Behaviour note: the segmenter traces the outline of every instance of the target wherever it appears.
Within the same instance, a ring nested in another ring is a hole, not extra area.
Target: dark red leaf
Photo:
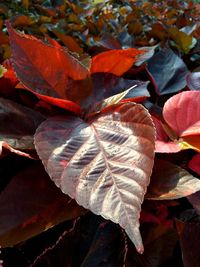
[[[40,163],[34,163],[32,166],[15,176],[0,195],[0,242],[2,246],[11,246],[38,234],[63,221],[68,219],[72,219],[84,213],[84,209],[78,206],[75,202],[70,200],[67,196],[61,193],[54,185],[51,181]]]
[[[196,154],[190,161],[188,167],[195,172],[200,175],[200,154]]]
[[[46,118],[39,113],[31,109],[25,107],[10,100],[5,99],[0,97],[0,125],[4,126],[0,128],[0,140],[8,144],[13,148],[18,149],[34,149],[33,140],[33,136],[38,126]]]

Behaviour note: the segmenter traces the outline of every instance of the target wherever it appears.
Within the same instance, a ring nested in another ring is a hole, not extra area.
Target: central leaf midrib
[[[109,171],[111,177],[113,181],[113,183],[115,186],[115,187],[117,190],[119,197],[120,198],[122,203],[124,203],[123,208],[125,213],[128,220],[129,222],[129,214],[128,216],[127,212],[125,208],[125,204],[124,201],[123,201],[119,190],[117,186],[115,181],[114,176],[108,163],[108,160],[106,156],[105,155],[105,150],[101,144],[101,142],[98,137],[98,133],[94,126],[92,124],[91,127],[93,130],[95,137],[95,138],[100,149],[102,153],[104,160],[106,166]]]

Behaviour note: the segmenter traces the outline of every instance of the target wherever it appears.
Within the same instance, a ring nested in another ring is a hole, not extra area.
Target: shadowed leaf
[[[144,198],[159,200],[168,200],[181,198],[192,194],[200,190],[200,180],[192,175],[190,173],[178,166],[166,161],[156,159],[154,165],[153,171],[150,184],[148,187],[147,193]]]
[[[74,201],[70,201],[68,197],[60,192],[50,180],[40,163],[34,163],[34,164],[15,176],[0,195],[0,242],[2,246],[11,246],[38,234],[63,221],[68,219],[72,219],[84,213],[84,209],[78,206]]]
[[[152,77],[157,94],[161,95],[178,92],[185,87],[186,83],[185,79],[188,72],[187,66],[185,64],[182,59],[177,56],[170,48],[164,48],[158,52],[148,61],[148,65],[147,69],[150,74]]]
[[[33,140],[33,136],[37,127],[46,118],[39,113],[31,109],[25,107],[10,100],[5,99],[0,97],[0,125],[2,125],[5,127],[0,127],[0,140],[5,142],[14,148],[21,149],[34,149]]]

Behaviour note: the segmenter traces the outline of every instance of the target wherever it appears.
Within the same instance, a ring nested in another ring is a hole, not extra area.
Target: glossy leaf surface
[[[71,96],[73,88],[73,81],[82,80],[86,79],[89,74],[87,69],[74,57],[69,54],[66,50],[46,44],[31,35],[26,35],[15,31],[7,21],[7,26],[11,45],[13,66],[18,77],[23,84],[30,89],[38,93],[53,97],[61,98],[71,100]],[[85,96],[87,89],[83,92],[80,90],[77,94],[77,99]]]
[[[110,111],[87,123],[76,117],[57,117],[47,120],[39,127],[35,136],[35,141],[36,149],[47,171],[52,179],[61,190],[77,200],[78,203],[96,213],[121,225],[125,230],[139,252],[143,251],[142,243],[139,231],[139,216],[141,207],[141,203],[148,184],[153,164],[154,154],[154,128],[148,112],[140,105],[132,103],[128,103],[115,107]]]
[[[170,48],[163,48],[163,49],[156,53],[148,62],[148,66],[147,68],[149,72],[152,77],[156,91],[159,95],[161,95],[178,92],[185,87],[186,83],[185,79],[188,72],[187,66],[185,64],[182,59],[177,56]]]
[[[188,196],[200,190],[200,180],[192,175],[188,172],[180,167],[169,162],[161,160],[155,160],[153,171],[150,184],[147,193],[145,197],[149,199],[166,200],[177,199],[183,197]]]

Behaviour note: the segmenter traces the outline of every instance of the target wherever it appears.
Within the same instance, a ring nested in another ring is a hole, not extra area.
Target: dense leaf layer
[[[30,35],[26,35],[15,31],[7,21],[7,24],[12,52],[12,58],[13,66],[18,77],[23,84],[30,89],[38,93],[53,97],[61,98],[71,100],[76,90],[77,100],[85,97],[89,92],[84,88],[80,89],[79,85],[77,80],[85,80],[89,74],[87,69],[74,57],[69,54],[66,49],[59,48],[56,46],[48,45],[34,37]]]
[[[25,107],[10,100],[2,98],[0,98],[0,125],[4,126],[0,128],[0,141],[4,141],[14,148],[23,149],[34,149],[33,140],[33,136],[38,126],[41,122],[45,120],[45,117],[40,114],[40,113],[33,110]]]
[[[35,136],[35,143],[37,151],[47,171],[52,179],[61,190],[77,200],[77,202],[95,213],[120,224],[125,230],[135,245],[138,251],[142,252],[143,248],[139,230],[139,216],[141,207],[141,203],[148,184],[153,164],[154,154],[154,128],[148,112],[140,105],[132,103],[115,106],[114,108],[110,111],[87,123],[76,117],[56,117],[47,120],[39,127]]]
[[[84,213],[84,209],[78,206],[74,201],[70,201],[68,197],[60,192],[51,181],[40,163],[34,163],[34,164],[15,176],[0,195],[0,242],[2,246],[11,246],[38,234],[63,221],[67,219],[72,219]]]

